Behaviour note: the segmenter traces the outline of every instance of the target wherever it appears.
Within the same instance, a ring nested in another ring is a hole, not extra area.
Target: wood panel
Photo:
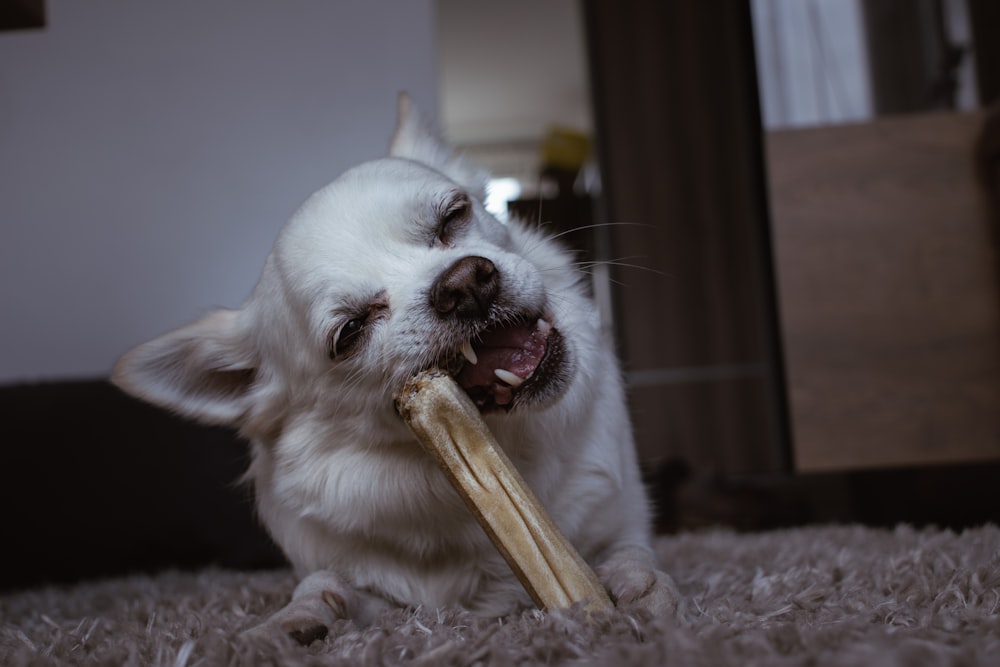
[[[1000,459],[1000,295],[995,247],[983,198],[976,184],[972,150],[981,124],[981,115],[946,113],[897,117],[860,125],[770,133],[767,139],[773,228],[796,466],[799,472]]]

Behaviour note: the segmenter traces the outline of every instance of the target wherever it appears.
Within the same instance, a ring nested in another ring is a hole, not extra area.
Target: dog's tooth
[[[541,318],[537,319],[536,328],[541,334],[546,334],[553,328],[551,324],[545,320]]]
[[[501,368],[494,369],[494,373],[497,378],[509,385],[515,388],[519,387],[525,380],[512,372]]]
[[[462,354],[468,362],[475,366],[478,362],[478,358],[469,340],[465,340],[460,348]]]

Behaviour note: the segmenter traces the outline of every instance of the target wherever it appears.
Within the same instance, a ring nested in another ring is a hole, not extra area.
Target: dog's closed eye
[[[447,247],[451,246],[455,237],[466,225],[471,218],[472,204],[467,194],[463,192],[454,192],[452,196],[444,201],[438,212],[437,219],[437,225],[435,233],[435,243]]]

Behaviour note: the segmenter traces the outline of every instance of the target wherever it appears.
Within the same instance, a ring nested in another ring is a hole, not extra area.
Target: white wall
[[[593,131],[582,10],[580,0],[437,0],[437,28],[440,57],[440,111],[442,128],[447,139],[460,146],[464,153],[497,176],[518,178],[526,197],[537,191],[543,140],[553,127],[565,127],[589,133]]]
[[[460,144],[539,142],[552,125],[561,125],[584,131],[592,129],[582,10],[579,0],[438,0],[438,32],[440,36],[442,104],[441,108],[442,124],[450,140]]]
[[[49,27],[40,31],[0,33],[0,382],[106,375],[115,359],[131,346],[193,319],[212,306],[238,306],[253,286],[278,229],[306,196],[354,163],[383,155],[393,126],[397,91],[407,88],[431,114],[437,109],[433,0],[211,0],[47,0]]]

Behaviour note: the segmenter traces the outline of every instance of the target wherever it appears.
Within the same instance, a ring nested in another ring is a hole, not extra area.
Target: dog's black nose
[[[485,318],[499,291],[499,273],[496,267],[489,259],[478,256],[467,256],[457,261],[437,278],[431,287],[430,298],[432,306],[441,316],[453,316],[464,319],[480,319]]]

